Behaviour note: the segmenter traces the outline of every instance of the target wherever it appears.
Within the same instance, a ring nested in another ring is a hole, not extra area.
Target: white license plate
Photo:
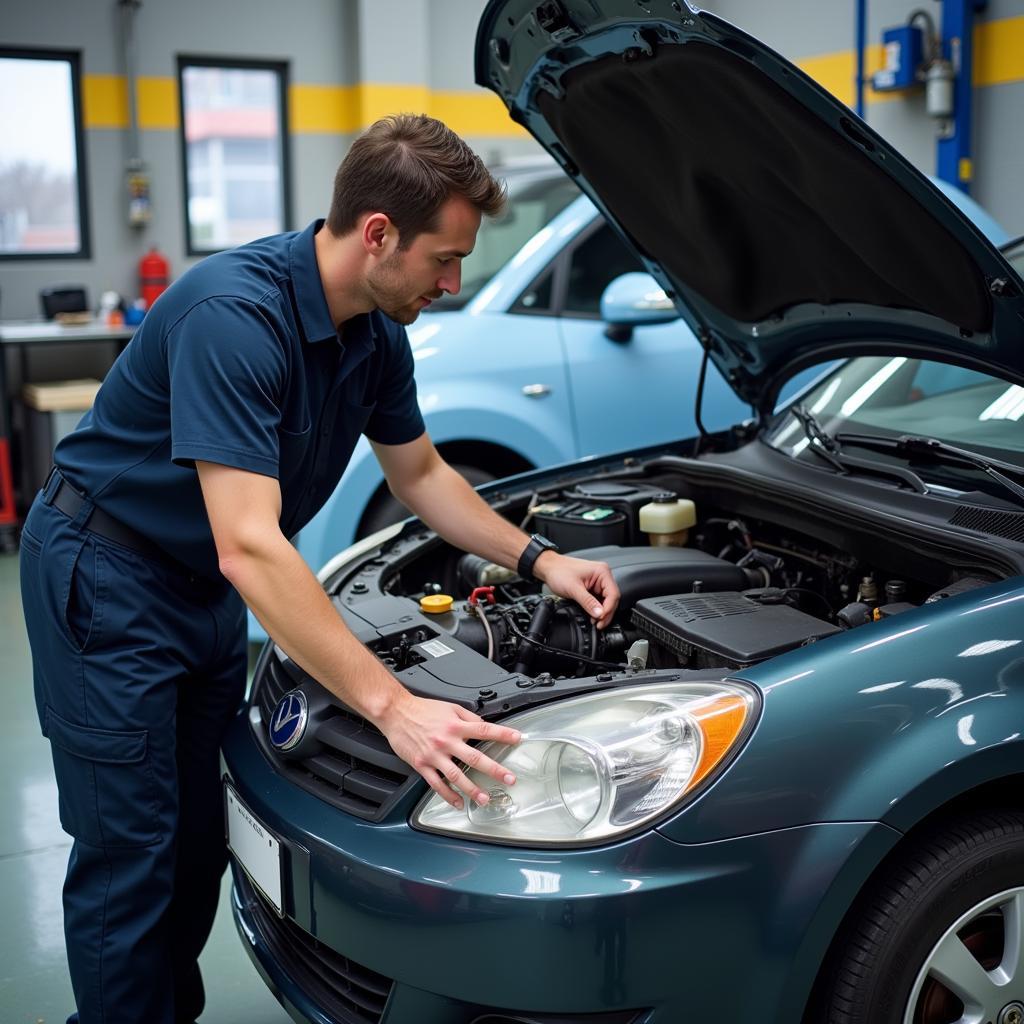
[[[280,842],[244,804],[229,783],[225,782],[226,829],[228,847],[251,880],[272,904],[278,914],[283,916],[282,901],[282,874]]]

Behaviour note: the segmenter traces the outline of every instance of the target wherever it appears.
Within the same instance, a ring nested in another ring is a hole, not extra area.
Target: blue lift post
[[[944,0],[942,7],[942,20],[941,37],[942,55],[951,61],[954,71],[954,110],[949,132],[939,138],[937,150],[936,174],[941,179],[955,185],[969,195],[973,172],[972,160],[973,28],[974,14],[985,7],[987,0]]]

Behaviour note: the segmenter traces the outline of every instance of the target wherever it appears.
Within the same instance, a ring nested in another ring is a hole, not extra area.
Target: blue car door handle
[[[538,383],[524,386],[521,391],[526,397],[537,398],[543,397],[551,393],[551,388],[547,385]]]

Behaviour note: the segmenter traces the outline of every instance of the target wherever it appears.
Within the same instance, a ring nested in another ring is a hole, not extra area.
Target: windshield
[[[935,438],[987,455],[1024,463],[1019,454],[1024,452],[1024,387],[972,370],[927,360],[885,356],[853,358],[842,364],[802,397],[800,404],[816,418],[824,430],[833,436],[840,432],[867,433],[885,438],[909,434]],[[809,443],[799,420],[788,411],[780,414],[768,435],[767,442],[793,456],[801,458]]]
[[[504,178],[508,185],[508,203],[502,216],[497,219],[483,217],[473,252],[462,261],[462,286],[457,296],[446,295],[432,303],[431,312],[460,309],[473,299],[495,274],[546,224],[580,194],[578,187],[556,167],[544,171],[495,173],[499,179]]]

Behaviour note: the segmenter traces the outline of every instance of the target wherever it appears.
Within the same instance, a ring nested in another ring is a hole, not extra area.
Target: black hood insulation
[[[798,303],[863,303],[924,312],[971,332],[991,329],[992,306],[980,269],[957,240],[850,140],[806,109],[748,61],[722,47],[696,42],[655,46],[653,56],[608,56],[568,71],[561,80],[562,98],[542,90],[534,100],[571,158],[639,248],[660,263],[671,276],[734,319],[761,322]],[[871,140],[857,131],[852,119],[842,127],[861,146],[873,147]]]

